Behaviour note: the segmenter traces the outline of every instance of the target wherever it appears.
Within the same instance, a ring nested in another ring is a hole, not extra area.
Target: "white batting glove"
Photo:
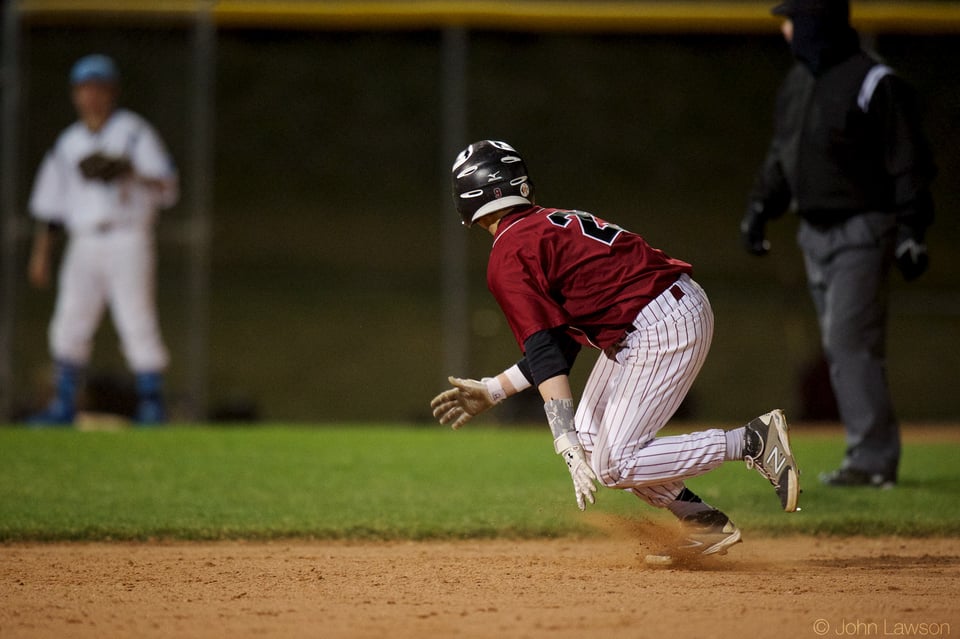
[[[436,396],[431,402],[434,417],[442,424],[450,424],[452,429],[457,430],[475,416],[491,408],[505,399],[506,394],[499,382],[494,378],[486,378],[479,380],[455,378],[451,376],[447,378],[453,388],[443,392]]]
[[[585,510],[586,502],[595,503],[595,493],[597,489],[594,483],[596,477],[586,460],[585,453],[574,427],[573,399],[562,399],[545,402],[544,408],[551,430],[555,434],[554,447],[556,452],[562,457],[568,468],[573,482],[577,504],[581,511]]]
[[[597,489],[594,483],[596,476],[588,464],[582,447],[575,432],[563,433],[554,443],[555,449],[565,462],[571,475],[575,491],[575,495],[578,507],[581,511],[585,511],[586,501],[595,504],[595,493]]]

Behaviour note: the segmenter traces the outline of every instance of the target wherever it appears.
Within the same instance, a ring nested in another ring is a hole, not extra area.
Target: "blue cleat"
[[[32,429],[63,427],[69,427],[73,425],[75,417],[75,412],[72,406],[67,406],[59,399],[55,399],[43,410],[27,418],[26,423]]]
[[[77,366],[64,362],[56,362],[55,378],[54,382],[55,396],[44,410],[27,418],[26,423],[30,428],[60,427],[71,426],[74,422],[76,412],[75,403],[75,396],[79,381],[81,369]]]
[[[141,373],[136,375],[136,386],[139,399],[135,420],[136,425],[144,427],[160,425],[166,423],[167,417],[162,396],[162,374],[155,372]]]
[[[166,423],[167,419],[166,412],[162,402],[157,399],[144,399],[139,402],[135,418],[136,425],[143,427],[160,425]]]

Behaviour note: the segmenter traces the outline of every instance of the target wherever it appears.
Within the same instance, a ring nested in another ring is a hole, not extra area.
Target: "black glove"
[[[906,281],[911,281],[921,276],[929,268],[929,257],[922,232],[905,225],[901,225],[898,230],[895,252],[896,263],[898,268]]]
[[[86,179],[97,179],[105,182],[109,182],[126,175],[132,171],[132,165],[129,159],[122,156],[109,156],[99,151],[84,158],[79,164],[79,169]]]
[[[754,255],[761,256],[766,255],[770,249],[770,244],[765,235],[765,229],[767,220],[763,212],[761,207],[756,204],[751,204],[741,222],[740,226],[741,240],[744,247],[748,252]]]

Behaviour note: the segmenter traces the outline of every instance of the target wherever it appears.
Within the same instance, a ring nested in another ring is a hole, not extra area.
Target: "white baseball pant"
[[[683,480],[713,470],[726,459],[726,438],[723,430],[717,429],[677,436],[655,437],[673,415],[688,392],[707,355],[712,337],[714,321],[712,309],[703,289],[686,274],[644,308],[634,322],[634,330],[626,335],[618,351],[601,354],[587,381],[576,415],[577,431],[595,473],[603,486],[628,490],[654,506],[667,507],[684,488]]]
[[[159,372],[168,364],[168,354],[162,341],[157,318],[155,299],[155,251],[151,230],[136,228],[120,228],[97,233],[80,233],[71,235],[60,270],[58,294],[49,334],[51,349],[54,359],[80,365],[88,364],[90,357],[93,339],[105,307],[109,305],[114,325],[121,340],[124,355],[133,372]]]

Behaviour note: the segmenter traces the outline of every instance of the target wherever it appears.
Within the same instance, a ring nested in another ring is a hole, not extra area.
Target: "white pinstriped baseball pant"
[[[628,490],[654,506],[665,507],[682,491],[684,479],[708,472],[724,462],[726,451],[725,431],[718,429],[676,436],[656,437],[677,409],[693,383],[707,355],[712,337],[714,320],[709,301],[702,288],[687,275],[683,275],[678,281],[644,308],[634,322],[635,329],[626,335],[615,361],[602,353],[587,381],[576,415],[577,431],[600,483],[608,487]]]

